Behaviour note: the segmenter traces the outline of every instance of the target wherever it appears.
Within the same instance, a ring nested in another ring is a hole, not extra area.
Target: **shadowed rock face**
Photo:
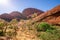
[[[45,12],[34,8],[27,8],[25,9],[24,9],[22,13],[23,13],[23,15],[27,17],[28,16],[33,15],[31,14],[37,13],[38,16],[40,14]]]

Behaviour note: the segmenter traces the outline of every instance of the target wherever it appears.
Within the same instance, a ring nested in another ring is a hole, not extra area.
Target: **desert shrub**
[[[5,22],[0,22],[0,28],[4,27],[6,25]]]
[[[30,17],[32,18],[37,17],[37,13],[35,13]]]
[[[49,32],[53,34],[57,33],[57,30],[48,30],[45,32]]]
[[[13,26],[9,25],[8,27],[9,29],[13,29]]]
[[[43,32],[42,34],[41,32],[40,38],[43,40],[59,40],[59,37],[53,34],[47,32]]]
[[[46,32],[48,32],[55,35],[60,38],[60,30],[56,30],[58,29],[54,30],[50,30]]]
[[[50,25],[49,24],[45,22],[43,22],[39,23],[36,27],[38,32],[39,31],[46,31],[54,28],[50,27],[52,26]]]
[[[0,22],[0,23],[1,28],[4,24]]]
[[[40,35],[37,36],[43,40],[60,40],[60,30],[49,30],[49,32],[40,32]]]
[[[7,26],[7,22],[3,20],[0,19],[0,36],[5,36],[5,30]]]
[[[5,36],[5,34],[1,29],[0,32],[0,36]]]
[[[10,21],[10,24],[15,24],[19,22],[15,19],[14,19]]]
[[[14,36],[15,36],[15,32],[13,31],[9,31],[8,30],[7,35],[11,37]]]
[[[0,30],[5,31],[6,27],[7,27],[7,23],[1,22],[0,23]]]
[[[54,32],[54,35],[58,37],[60,40],[60,30],[56,30],[58,31]]]
[[[16,32],[18,28],[16,25],[8,25],[7,30],[9,30],[8,32],[6,32],[7,33],[7,35],[12,35],[12,34],[14,35],[14,34],[16,34]],[[9,29],[10,29],[10,30]],[[11,30],[12,30],[12,31]]]

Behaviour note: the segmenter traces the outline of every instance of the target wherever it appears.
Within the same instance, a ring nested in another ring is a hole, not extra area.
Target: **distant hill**
[[[11,21],[13,18],[14,17],[6,13],[5,13],[1,15],[0,14],[0,18],[5,20],[6,21]]]
[[[14,11],[9,14],[12,16],[13,16],[13,18],[18,20],[19,22],[20,19],[24,19],[25,17],[22,15],[23,14],[17,11]]]
[[[38,14],[36,15],[42,14],[40,13],[44,13],[44,11],[34,8],[27,8],[23,10],[22,14],[27,17],[28,17],[33,14],[36,13]]]

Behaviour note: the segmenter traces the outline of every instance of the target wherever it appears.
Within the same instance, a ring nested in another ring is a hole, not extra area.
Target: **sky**
[[[0,14],[7,13],[9,13],[13,11],[17,11],[21,12],[26,8],[35,8],[45,11],[49,10],[53,8],[58,5],[60,5],[60,0],[0,0]]]

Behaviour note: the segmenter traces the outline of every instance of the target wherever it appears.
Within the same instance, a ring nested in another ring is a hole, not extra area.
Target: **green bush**
[[[45,22],[42,22],[38,24],[36,28],[37,28],[37,31],[44,31],[52,29],[49,24]]]

